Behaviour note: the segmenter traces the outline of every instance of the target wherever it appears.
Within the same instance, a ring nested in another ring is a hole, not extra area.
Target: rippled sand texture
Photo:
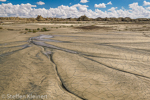
[[[115,31],[115,30],[106,32],[106,30],[98,30],[88,31],[80,30],[65,28],[67,29],[60,29],[46,32],[42,32],[26,34],[22,34],[17,31],[13,31],[1,30],[0,33],[0,94],[13,94],[11,95],[20,94],[25,94],[49,95],[47,99],[50,100],[117,100],[149,100],[150,96],[150,40],[150,34],[148,33],[124,31]]]

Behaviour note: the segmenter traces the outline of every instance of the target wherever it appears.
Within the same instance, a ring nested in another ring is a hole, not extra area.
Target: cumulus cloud
[[[112,5],[111,1],[106,4],[108,5]]]
[[[96,4],[93,6],[96,8],[106,8],[106,5],[112,5],[111,1],[106,4],[104,3]]]
[[[30,14],[31,10],[33,10],[32,6],[33,7],[36,7],[36,5],[32,5],[28,3],[27,4],[23,4],[19,5],[18,4],[16,5],[12,5],[12,3],[3,4],[3,2],[0,6],[0,16],[5,17],[14,16],[18,17],[16,16],[25,17],[32,17],[32,14]]]
[[[150,5],[150,2],[143,1],[143,5],[146,6]]]
[[[44,5],[45,3],[41,1],[37,2],[38,5]]]
[[[137,16],[142,18],[145,17],[147,18],[150,17],[150,11],[143,7],[138,5],[138,3],[132,3],[134,4],[129,4],[129,8],[133,9],[132,10],[132,14],[134,18],[135,17]]]
[[[76,4],[71,7],[78,8],[80,12],[86,12],[87,11],[87,7],[89,6],[86,5]]]
[[[106,8],[106,4],[102,3],[98,4],[95,4],[94,7],[99,8]]]
[[[9,16],[16,17],[37,17],[37,15],[42,15],[44,17],[51,17],[66,18],[73,17],[71,18],[76,18],[82,16],[80,15],[85,15],[91,18],[95,18],[100,17],[104,18],[105,17],[123,17],[140,18],[150,18],[150,8],[148,7],[144,8],[143,6],[139,6],[138,3],[135,3],[129,4],[129,8],[127,9],[121,8],[123,9],[118,9],[117,7],[113,7],[105,11],[99,10],[101,9],[96,9],[93,11],[90,9],[88,9],[88,5],[74,4],[76,5],[69,6],[65,6],[63,5],[59,6],[56,8],[44,9],[46,8],[36,8],[36,5],[32,5],[28,3],[27,4],[13,5],[12,3],[2,4],[4,3],[0,4],[0,16],[3,17],[11,17]]]
[[[113,7],[107,10],[110,11],[114,12],[117,8],[118,7]]]
[[[0,0],[2,2],[6,2],[6,0]]]
[[[79,2],[83,3],[87,3],[89,1],[86,0],[82,0]]]
[[[145,8],[148,10],[150,10],[150,7]]]

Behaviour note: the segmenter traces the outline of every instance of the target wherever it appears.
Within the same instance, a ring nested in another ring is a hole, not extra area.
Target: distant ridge
[[[150,18],[142,18],[132,19],[129,17],[124,17],[126,18],[121,17],[117,18],[111,17],[113,18],[106,18],[108,17],[104,18],[99,17],[97,18],[88,18],[88,17],[84,15],[79,17],[80,18],[52,18],[50,17],[44,18],[40,15],[38,15],[37,18],[27,18],[13,17],[0,17],[0,20],[17,20],[32,21],[109,21],[124,22],[137,22],[146,21],[150,21]]]

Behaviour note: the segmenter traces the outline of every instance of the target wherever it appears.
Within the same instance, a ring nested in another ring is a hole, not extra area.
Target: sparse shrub
[[[28,30],[28,28],[25,28],[25,30]]]
[[[42,28],[44,29],[41,29],[41,32],[48,31],[46,28]]]
[[[3,29],[1,26],[0,29]]]
[[[33,31],[33,33],[36,33],[37,32],[34,28]]]
[[[147,26],[142,26],[145,27]]]
[[[32,32],[30,28],[28,32]]]
[[[45,31],[48,29],[44,28],[42,29]]]
[[[37,28],[38,32],[40,29],[41,28]]]
[[[39,30],[42,32],[43,32],[43,29]]]
[[[73,25],[69,26],[72,27],[73,27]]]
[[[45,28],[43,28],[43,31],[49,31]]]

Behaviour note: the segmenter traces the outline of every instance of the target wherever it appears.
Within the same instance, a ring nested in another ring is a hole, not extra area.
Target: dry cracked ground
[[[149,25],[144,25],[128,24],[117,24],[113,25],[101,24],[87,26],[75,24],[77,25],[72,26],[68,24],[60,25],[62,24],[48,24],[28,23],[26,24],[12,24],[0,25],[1,29],[0,30],[0,96],[0,100],[21,100],[67,100],[150,100],[150,42],[150,38]],[[33,32],[26,32],[25,28],[37,29],[38,28],[42,28],[45,27],[50,31],[31,33]],[[31,94],[40,96],[44,95],[47,98],[35,98],[31,97],[25,98],[17,97],[16,94],[23,95]]]

